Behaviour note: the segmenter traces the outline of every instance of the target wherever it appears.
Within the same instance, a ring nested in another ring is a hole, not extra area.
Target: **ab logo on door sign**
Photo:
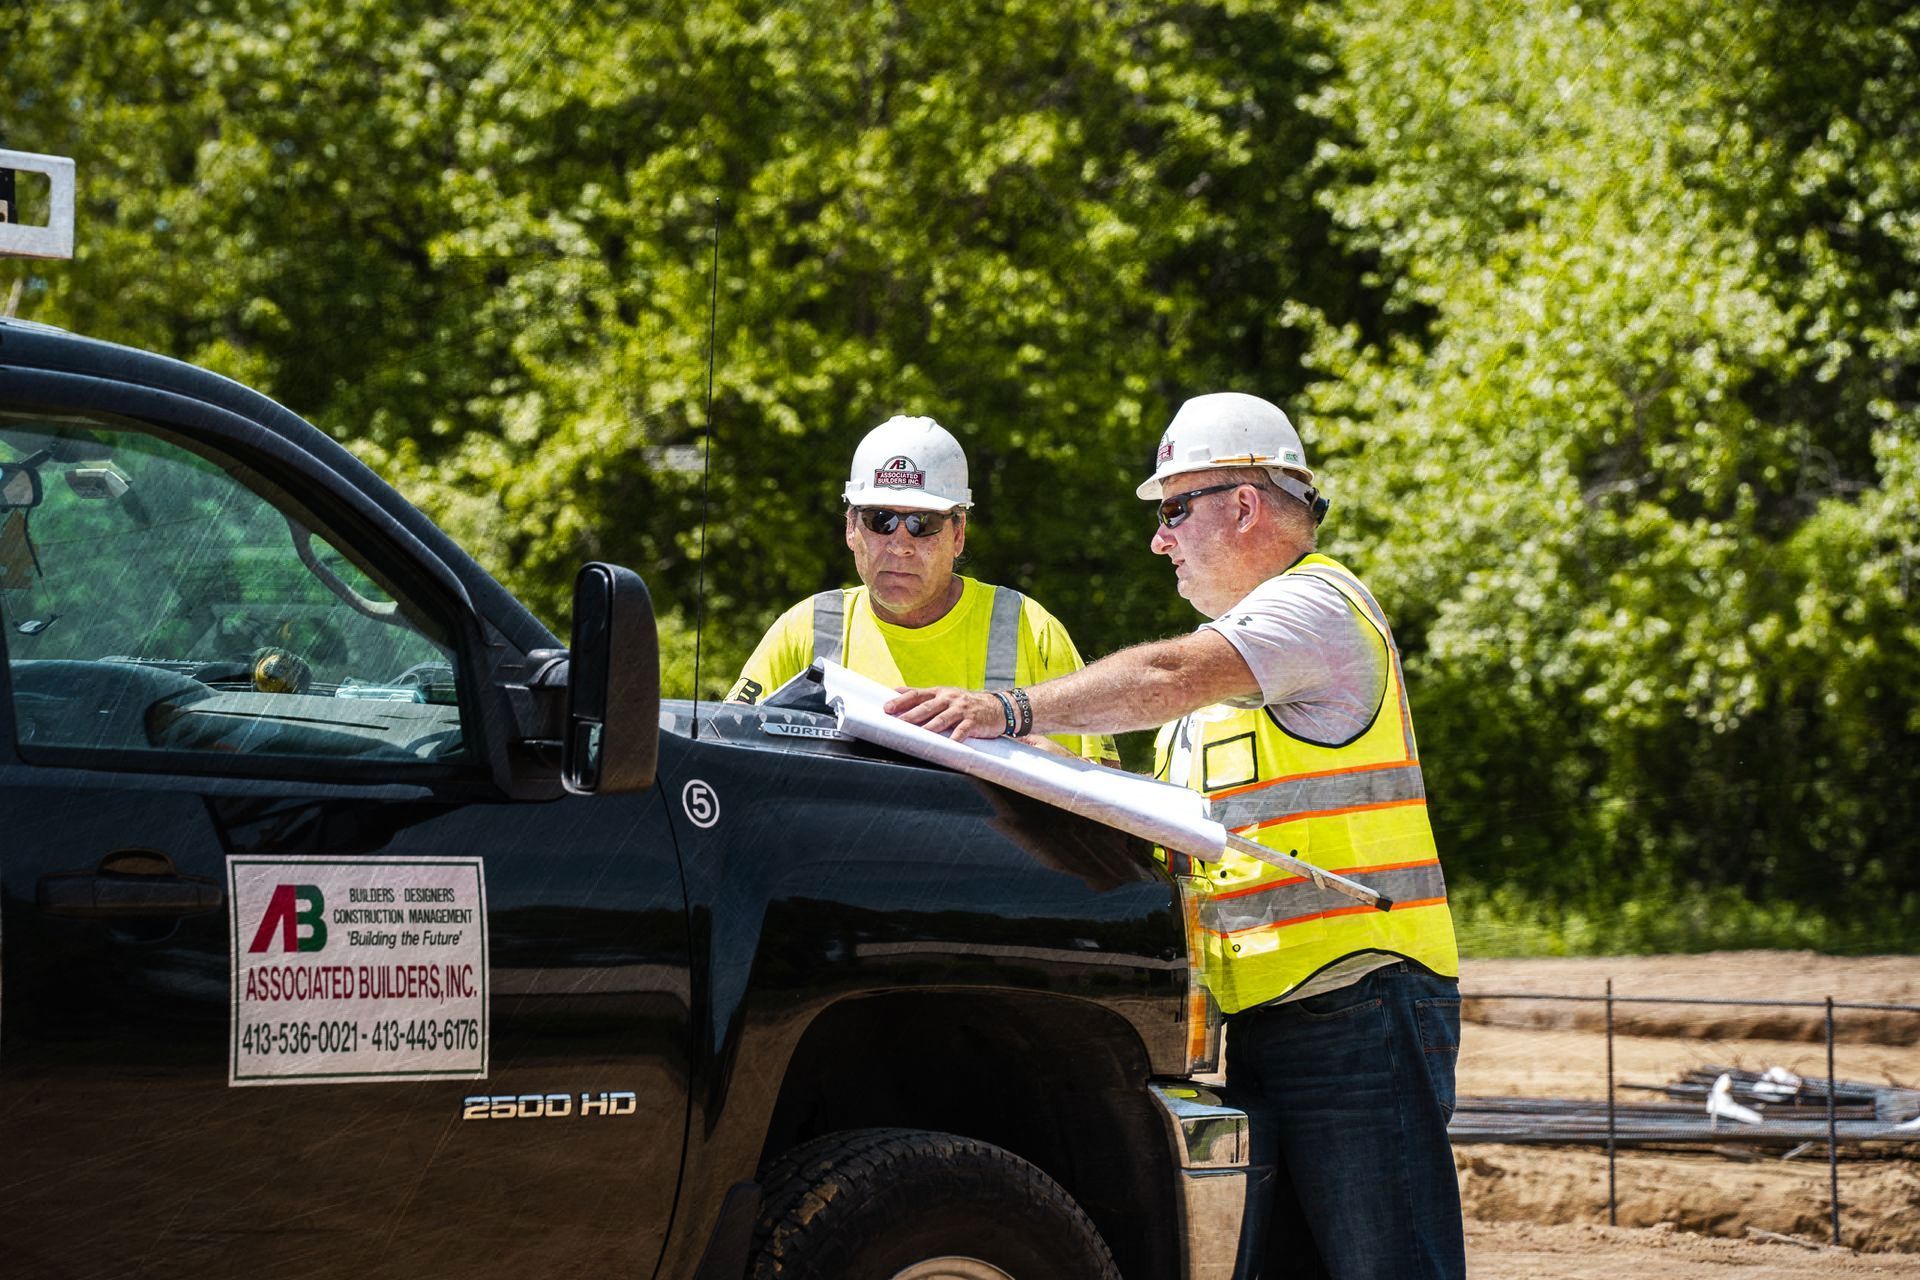
[[[275,887],[249,949],[249,954],[270,950],[276,930],[280,939],[280,951],[316,952],[324,949],[327,933],[324,917],[324,898],[318,886],[282,884]]]

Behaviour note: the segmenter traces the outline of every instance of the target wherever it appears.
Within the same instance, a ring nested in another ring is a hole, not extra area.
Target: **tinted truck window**
[[[0,512],[0,618],[5,621],[20,746],[203,751],[351,759],[445,761],[462,749],[454,657],[420,609],[403,604],[330,543],[265,495],[257,477],[227,460],[202,455],[131,423],[0,415],[0,462],[39,481],[18,480]]]

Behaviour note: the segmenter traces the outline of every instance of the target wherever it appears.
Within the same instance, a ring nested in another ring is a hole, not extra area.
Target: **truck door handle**
[[[42,912],[56,917],[111,919],[174,917],[218,910],[225,900],[222,886],[212,879],[178,873],[166,857],[141,850],[137,855],[109,855],[97,870],[52,873],[41,877],[36,886],[36,904]]]

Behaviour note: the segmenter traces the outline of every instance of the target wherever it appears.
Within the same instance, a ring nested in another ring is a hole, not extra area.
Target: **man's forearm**
[[[1158,727],[1202,705],[1188,681],[1183,680],[1175,641],[1153,641],[1120,651],[1078,670],[1026,689],[1033,708],[1034,732],[1119,732]]]
[[[1259,692],[1257,680],[1232,644],[1210,628],[1186,636],[1140,645],[1103,658],[1083,669],[1021,690],[1032,708],[1033,723],[1024,730],[1030,733],[1120,732],[1155,727],[1220,700]],[[945,687],[905,690],[885,706],[889,713],[955,739],[995,737],[1011,730],[1005,699],[1014,696]]]

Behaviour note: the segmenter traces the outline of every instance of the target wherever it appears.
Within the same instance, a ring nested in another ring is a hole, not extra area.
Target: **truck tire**
[[[874,1129],[831,1134],[787,1153],[766,1171],[764,1209],[756,1228],[750,1280],[1120,1280],[1110,1253],[1092,1222],[1061,1187],[1037,1167],[1001,1148],[956,1135],[903,1129]]]

